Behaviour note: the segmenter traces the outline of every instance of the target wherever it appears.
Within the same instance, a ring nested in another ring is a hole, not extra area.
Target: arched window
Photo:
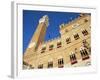
[[[74,39],[77,40],[80,38],[78,33],[74,35]]]
[[[88,23],[88,19],[84,19],[85,24],[87,21]]]
[[[51,62],[48,62],[48,68],[52,68],[53,66],[53,61],[49,61]]]
[[[43,68],[43,64],[39,64],[41,65],[38,65],[38,69],[42,69]]]
[[[86,49],[84,48],[82,49],[81,47],[80,53],[82,57],[82,61],[83,60],[89,59],[89,55]]]
[[[41,53],[44,53],[46,49],[46,47],[44,47],[41,49]]]
[[[35,68],[31,65],[30,64],[30,69],[34,69]]]
[[[84,36],[88,35],[88,31],[86,29],[82,31],[82,33]]]
[[[57,44],[57,48],[60,48],[62,44],[60,43],[62,42],[58,42]]]
[[[67,38],[66,41],[67,44],[71,43],[71,38]]]
[[[58,68],[63,68],[64,66],[64,62],[63,58],[59,58],[61,59],[58,59]]]
[[[75,53],[72,53],[70,56],[70,60],[72,65],[76,63],[77,63],[77,61]]]
[[[54,45],[53,44],[49,46],[49,51],[53,50]]]

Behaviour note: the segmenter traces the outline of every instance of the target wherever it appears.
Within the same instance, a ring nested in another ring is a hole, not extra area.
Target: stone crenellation
[[[28,48],[24,54],[23,61],[23,69],[36,69],[51,68],[55,68],[72,67],[76,67],[87,66],[91,65],[91,27],[90,29],[91,21],[91,15],[85,13],[83,14],[79,14],[81,15],[77,18],[68,23],[64,24],[63,22],[59,27],[60,27],[59,33],[60,31],[60,36],[47,41],[44,41],[44,37],[46,33],[45,33],[48,26],[49,21],[49,17],[47,15],[43,16],[40,20],[37,28],[34,35],[33,36],[30,43],[29,42],[30,47]],[[35,44],[35,45],[33,44],[34,42]]]

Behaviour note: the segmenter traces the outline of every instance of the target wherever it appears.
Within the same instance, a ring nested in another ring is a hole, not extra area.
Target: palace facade
[[[80,14],[80,16],[74,20],[66,24],[62,24],[58,27],[60,27],[59,33],[60,31],[60,36],[58,38],[54,38],[54,39],[48,41],[44,41],[45,36],[47,27],[48,27],[49,23],[49,19],[47,15],[44,15],[39,21],[39,23],[35,32],[30,42],[28,47],[25,52],[23,58],[23,69],[37,69],[48,68],[52,68],[75,67],[87,66],[91,65],[91,15],[89,14],[87,14],[83,13],[85,14]]]

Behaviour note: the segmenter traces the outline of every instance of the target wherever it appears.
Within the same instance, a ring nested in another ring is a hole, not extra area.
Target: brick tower
[[[24,61],[26,62],[31,62],[31,58],[29,58],[35,55],[36,48],[37,49],[39,45],[39,44],[43,42],[45,37],[46,30],[48,26],[49,22],[47,21],[49,20],[47,15],[44,15],[39,21],[39,23],[35,32],[29,44],[27,49],[26,50],[24,54]],[[31,64],[32,63],[30,63],[30,64]]]

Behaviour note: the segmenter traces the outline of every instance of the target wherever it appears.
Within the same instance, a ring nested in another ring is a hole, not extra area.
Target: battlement
[[[53,41],[55,41],[61,39],[61,37],[59,36],[57,37],[56,37],[50,40],[42,42],[41,45],[49,43]]]
[[[59,26],[61,31],[63,28],[64,30],[64,28],[73,24],[83,18],[89,15],[87,14],[80,14],[78,17],[71,21],[66,24],[64,24],[64,23]]]
[[[79,21],[88,16],[88,14],[79,14],[81,15],[70,22],[66,24],[62,23],[60,26],[60,31],[66,28],[70,29],[71,28],[73,28],[72,25],[75,26],[73,24],[75,23],[76,26],[79,26],[79,24],[77,24],[77,21]],[[44,41],[40,44],[41,46],[46,44],[53,43],[56,41],[56,42],[61,41],[61,36],[57,37],[47,41]],[[70,26],[71,24],[71,27]],[[69,26],[69,27],[68,28],[68,26]],[[66,29],[66,30],[67,30],[68,29]]]
[[[87,14],[79,14],[81,15],[77,18],[66,24],[64,24],[64,23],[60,25],[60,31],[58,31],[62,34],[58,37],[56,37],[50,40],[46,41],[44,41],[44,38],[46,33],[47,25],[49,21],[48,20],[48,16],[46,15],[42,17],[39,21],[39,24],[32,39],[32,42],[30,43],[29,50],[25,50],[27,51],[26,56],[24,53],[23,65],[24,67],[22,68],[27,69],[35,69],[52,68],[59,68],[68,67],[87,66],[87,62],[84,62],[88,60],[88,64],[90,65],[91,53],[91,27],[90,29],[91,23],[91,16]]]

